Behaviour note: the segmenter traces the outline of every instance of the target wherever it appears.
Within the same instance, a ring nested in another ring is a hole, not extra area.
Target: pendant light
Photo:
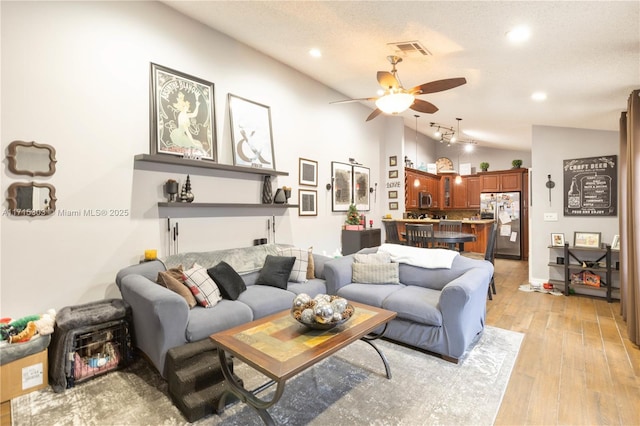
[[[415,155],[416,167],[417,169],[418,159],[417,155],[418,147],[418,121],[419,115],[415,114],[414,116],[416,121],[415,128]],[[420,185],[420,181],[417,177],[414,180],[414,187],[419,187]]]
[[[457,184],[461,184],[462,180],[461,176],[460,175],[460,159],[459,150],[458,152],[458,173],[456,177],[455,178],[455,183]],[[457,133],[460,134],[460,124],[461,118],[456,118],[457,122]],[[451,142],[456,142],[455,135],[451,137]]]

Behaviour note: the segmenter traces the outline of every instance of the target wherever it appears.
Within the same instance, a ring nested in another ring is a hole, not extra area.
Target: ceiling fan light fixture
[[[379,98],[375,101],[376,107],[387,114],[398,114],[407,110],[414,102],[415,98],[412,94],[404,92],[391,92]]]

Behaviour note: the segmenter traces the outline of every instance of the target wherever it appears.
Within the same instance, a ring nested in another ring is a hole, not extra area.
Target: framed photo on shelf
[[[217,161],[217,147],[215,121],[214,84],[196,77],[153,63],[151,63],[151,98],[150,102],[151,114],[151,137],[150,154],[168,154],[182,156],[188,158]]]
[[[620,236],[618,235],[614,235],[613,240],[611,245],[611,249],[616,250],[620,250]]]
[[[397,156],[390,156],[389,159],[389,165],[390,167],[394,167],[397,166]]]
[[[370,209],[370,169],[362,166],[353,166],[353,189],[352,191],[354,200],[353,201],[358,211],[369,211]]]
[[[389,210],[398,210],[399,207],[398,202],[389,202]]]
[[[561,247],[565,245],[565,240],[564,233],[552,233],[551,236],[551,246],[556,247]]]
[[[299,216],[317,216],[317,190],[298,189],[298,210]]]
[[[583,232],[575,231],[574,234],[574,247],[579,248],[600,248],[600,244],[601,232]]]
[[[391,199],[397,199],[398,197],[398,191],[394,190],[390,190],[389,192],[388,190],[388,198]]]
[[[317,169],[318,165],[317,161],[315,161],[303,158],[299,158],[299,184],[302,185],[312,186],[317,187]]]
[[[338,162],[332,162],[331,167],[332,185],[331,183],[332,197],[332,211],[348,211],[349,205],[353,202],[352,190],[353,186],[352,165]]]
[[[398,174],[398,170],[389,170],[388,175],[389,179],[397,179],[399,175]]]
[[[233,160],[234,165],[239,166],[268,169],[275,170],[275,159],[271,123],[270,107],[240,97],[229,93],[228,97],[229,111],[231,126],[231,133]]]

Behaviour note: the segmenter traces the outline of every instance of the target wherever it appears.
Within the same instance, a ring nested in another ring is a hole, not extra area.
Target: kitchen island
[[[489,234],[494,220],[490,219],[479,219],[475,220],[469,219],[462,219],[462,232],[476,235],[476,241],[465,243],[464,249],[469,252],[484,253],[487,243]],[[424,219],[383,219],[383,221],[393,221],[397,222],[398,230],[401,239],[403,239],[402,235],[406,233],[406,223],[427,224],[434,224],[434,229],[438,229],[438,225],[441,219],[434,219],[426,218]]]

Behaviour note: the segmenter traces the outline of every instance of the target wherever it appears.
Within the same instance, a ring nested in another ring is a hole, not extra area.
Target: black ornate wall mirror
[[[55,149],[51,146],[46,144],[41,144],[34,142],[14,141],[9,144],[7,157],[8,159],[8,167],[11,172],[15,174],[33,176],[50,176],[54,174],[56,169]]]
[[[55,204],[56,200],[55,193],[55,188],[53,185],[31,182],[27,183],[14,183],[9,186],[7,200],[9,204],[9,213],[13,215],[24,216],[44,216],[52,214],[55,210]]]

